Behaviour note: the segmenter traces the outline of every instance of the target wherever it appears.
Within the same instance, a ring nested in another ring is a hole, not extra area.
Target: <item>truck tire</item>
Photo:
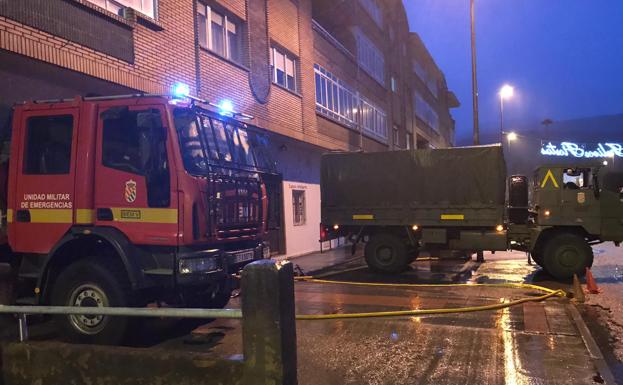
[[[558,279],[562,280],[572,278],[575,273],[579,276],[584,275],[587,267],[591,267],[593,263],[593,251],[583,237],[575,234],[566,233],[558,235],[550,239],[545,246],[543,258],[543,267],[548,273]]]
[[[407,269],[409,264],[410,258],[407,252],[407,246],[405,242],[398,237],[390,234],[378,234],[372,236],[369,242],[366,244],[364,254],[367,264],[372,270],[383,273],[399,273]]]
[[[543,252],[541,249],[542,248],[535,248],[534,250],[530,252],[530,255],[533,261],[534,260],[539,266],[543,267],[544,263]]]
[[[125,278],[125,271],[103,266],[96,258],[88,258],[76,262],[70,265],[59,274],[52,289],[51,304],[57,306],[74,306],[97,307],[109,306],[114,307],[125,307],[131,305],[129,284]],[[57,315],[54,320],[63,338],[72,342],[83,343],[112,345],[122,343],[129,325],[128,317]]]

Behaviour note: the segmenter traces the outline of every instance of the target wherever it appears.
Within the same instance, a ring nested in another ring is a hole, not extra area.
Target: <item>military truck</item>
[[[623,239],[623,173],[615,172],[600,162],[584,164],[546,165],[536,168],[531,189],[526,175],[511,175],[507,181],[502,146],[494,145],[444,149],[433,149],[367,153],[331,153],[323,155],[321,165],[321,242],[340,236],[350,236],[354,243],[365,241],[365,259],[370,268],[379,272],[396,273],[405,270],[421,251],[457,250],[469,253],[487,251],[522,250],[530,253],[535,261],[554,277],[561,279],[583,274],[593,263],[592,245],[611,240],[618,246]]]

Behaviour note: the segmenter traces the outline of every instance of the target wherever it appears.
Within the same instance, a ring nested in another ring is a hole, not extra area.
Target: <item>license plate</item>
[[[234,263],[239,263],[251,260],[254,258],[254,251],[252,250],[250,251],[246,251],[238,253],[234,255]]]

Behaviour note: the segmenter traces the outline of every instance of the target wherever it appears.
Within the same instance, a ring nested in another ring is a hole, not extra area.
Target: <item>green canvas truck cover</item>
[[[343,222],[350,213],[376,214],[376,218],[394,219],[404,223],[417,223],[418,217],[424,216],[433,221],[440,218],[439,213],[464,213],[467,208],[471,216],[485,214],[485,224],[501,223],[505,201],[506,168],[501,145],[483,146],[362,153],[330,153],[322,155],[321,168],[321,198],[323,224],[337,220]],[[396,209],[403,211],[402,218],[396,213]],[[330,218],[333,213],[340,218]],[[418,212],[422,208],[426,213]]]

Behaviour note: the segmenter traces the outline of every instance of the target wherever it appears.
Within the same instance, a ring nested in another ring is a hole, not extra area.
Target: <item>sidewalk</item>
[[[328,269],[335,269],[337,266],[347,268],[346,266],[352,263],[361,264],[361,258],[363,254],[362,244],[358,245],[356,249],[355,255],[351,255],[351,244],[347,244],[327,250],[318,251],[307,254],[301,256],[291,257],[280,256],[271,258],[278,261],[287,260],[291,262],[295,268],[295,271],[302,272],[306,275],[318,274]]]

